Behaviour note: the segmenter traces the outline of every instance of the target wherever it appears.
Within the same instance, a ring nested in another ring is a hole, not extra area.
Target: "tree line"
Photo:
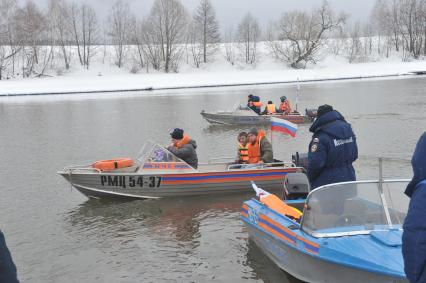
[[[180,0],[155,0],[147,16],[141,18],[132,10],[127,2],[119,0],[112,5],[106,20],[101,20],[92,6],[83,3],[79,4],[65,0],[49,0],[47,8],[42,9],[30,0],[19,6],[18,0],[0,0],[0,79],[19,76],[26,77],[48,75],[47,70],[56,69],[58,74],[67,70],[73,65],[77,64],[89,69],[95,56],[100,57],[104,63],[108,51],[112,51],[113,63],[119,68],[130,65],[131,72],[156,70],[167,72],[178,72],[183,61],[197,68],[209,62],[213,62],[219,53],[231,64],[244,64],[255,66],[259,59],[259,45],[261,45],[268,55],[293,68],[303,68],[310,63],[314,64],[323,57],[324,52],[345,56],[349,62],[366,62],[373,53],[388,57],[391,52],[400,52],[403,60],[417,59],[426,54],[426,0],[377,0],[368,23],[347,23],[348,15],[336,13],[327,1],[309,11],[292,11],[284,13],[280,18],[262,29],[257,19],[248,12],[235,28],[229,28],[221,35],[219,23],[211,0],[201,0],[195,10],[190,13],[182,4]]]

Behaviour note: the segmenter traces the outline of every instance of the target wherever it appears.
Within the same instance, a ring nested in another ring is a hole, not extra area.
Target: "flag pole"
[[[296,111],[298,111],[298,103],[299,99],[300,87],[299,77],[297,77],[297,84],[296,89],[297,87],[296,100]]]

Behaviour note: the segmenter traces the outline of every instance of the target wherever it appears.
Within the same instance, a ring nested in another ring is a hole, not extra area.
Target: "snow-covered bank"
[[[355,79],[407,75],[420,71],[426,71],[426,61],[417,61],[415,62],[382,62],[355,64],[333,64],[327,67],[320,67],[312,69],[298,70],[286,69],[264,70],[240,70],[189,72],[166,74],[159,73],[141,74],[117,73],[104,74],[100,76],[93,71],[89,72],[82,71],[75,74],[48,78],[36,78],[21,80],[0,81],[0,96],[46,94],[65,94],[99,92],[155,90],[224,86],[290,83],[298,81],[303,82],[329,80]]]

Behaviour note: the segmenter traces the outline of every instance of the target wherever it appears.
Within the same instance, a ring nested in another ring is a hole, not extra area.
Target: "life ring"
[[[91,165],[93,166],[91,167],[98,169],[102,171],[111,171],[116,169],[129,167],[133,166],[134,162],[132,159],[128,158],[119,158],[117,159],[105,160],[97,161]]]

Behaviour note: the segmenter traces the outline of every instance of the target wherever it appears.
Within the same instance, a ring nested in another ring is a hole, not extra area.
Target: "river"
[[[295,104],[296,86],[286,86],[222,88],[215,89],[165,92],[0,98],[0,141],[1,171],[0,224],[18,269],[21,282],[283,282],[287,282],[287,275],[279,269],[249,240],[239,214],[241,203],[252,195],[219,196],[124,202],[103,202],[86,199],[55,172],[68,165],[86,164],[96,160],[118,157],[135,157],[145,141],[152,140],[164,145],[170,144],[169,132],[175,127],[183,128],[197,142],[200,162],[213,158],[235,156],[237,133],[248,128],[212,126],[201,118],[200,110],[230,109],[237,102],[245,102],[249,92],[258,95],[265,101],[271,99],[278,104],[280,95],[286,95]],[[299,111],[326,103],[332,105],[352,124],[358,139],[360,159],[355,163],[358,179],[378,178],[377,157],[385,157],[384,176],[411,178],[410,160],[417,139],[426,129],[426,77],[414,78],[302,84],[298,105]],[[309,125],[300,126],[296,139],[276,133],[272,136],[275,158],[289,160],[295,151],[306,152],[310,138]]]

